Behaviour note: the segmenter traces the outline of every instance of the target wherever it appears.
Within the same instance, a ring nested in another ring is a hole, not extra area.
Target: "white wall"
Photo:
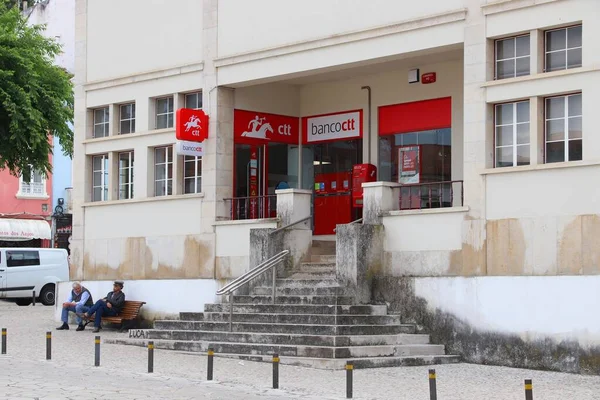
[[[426,299],[430,311],[436,309],[453,314],[475,329],[516,334],[528,341],[549,337],[556,340],[569,339],[578,340],[581,345],[600,345],[600,319],[590,317],[590,311],[600,307],[600,276],[573,277],[561,276],[559,277],[493,277],[471,278],[415,278],[415,296]]]
[[[203,57],[203,1],[191,0],[166,1],[160,0],[89,0],[88,5],[88,13],[87,28],[87,82],[102,80],[177,66],[201,62]]]
[[[373,28],[462,8],[465,0],[441,0],[430,2],[427,7],[418,2],[379,0],[315,0],[297,1],[263,0],[254,1],[222,0],[219,3],[219,31],[219,56],[243,53],[352,32]]]
[[[296,85],[278,83],[274,84],[268,84],[239,88],[235,90],[235,108],[245,110],[292,116],[300,116],[300,87]]]
[[[179,312],[204,312],[204,304],[217,302],[216,292],[219,288],[216,280],[210,279],[189,279],[185,280],[141,280],[125,281],[124,292],[127,300],[147,301],[141,310],[143,318],[151,320],[166,318],[179,318]],[[104,297],[111,290],[113,281],[81,281],[82,285],[88,288],[95,302]],[[72,282],[63,282],[58,284],[56,296],[57,301],[55,307],[55,320],[60,320],[62,303],[66,300],[72,286]]]

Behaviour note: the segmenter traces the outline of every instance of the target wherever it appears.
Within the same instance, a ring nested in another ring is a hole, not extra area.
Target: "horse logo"
[[[246,137],[267,140],[271,140],[267,136],[267,132],[273,133],[274,131],[270,123],[266,122],[266,117],[260,118],[257,116],[252,120],[250,121],[248,126],[249,130],[242,133],[241,136]]]
[[[197,116],[193,115],[192,115],[189,120],[189,121],[184,124],[186,133],[187,132],[191,130],[190,129],[194,128],[200,130],[202,129],[200,120]]]

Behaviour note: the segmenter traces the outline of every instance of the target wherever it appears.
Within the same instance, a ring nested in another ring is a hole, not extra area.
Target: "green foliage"
[[[47,173],[52,171],[48,155],[52,153],[51,136],[57,137],[66,154],[72,157],[73,147],[73,133],[67,124],[73,121],[74,96],[71,76],[66,70],[54,65],[54,57],[62,52],[60,45],[54,40],[43,36],[44,26],[27,26],[26,20],[16,7],[7,7],[7,3],[0,1],[0,169],[8,168],[13,174],[18,175],[30,165],[35,169]]]

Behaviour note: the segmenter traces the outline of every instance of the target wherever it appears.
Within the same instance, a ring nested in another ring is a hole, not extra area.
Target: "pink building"
[[[51,236],[52,192],[52,174],[47,177],[35,171],[25,173],[20,177],[16,177],[7,170],[0,170],[0,247],[49,247]],[[52,155],[49,159],[52,163]]]

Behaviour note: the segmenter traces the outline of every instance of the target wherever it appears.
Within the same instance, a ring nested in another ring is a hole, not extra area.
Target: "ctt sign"
[[[309,117],[304,118],[303,126],[305,143],[314,143],[327,141],[346,140],[358,138],[362,137],[362,110],[358,110],[339,113]]]
[[[176,146],[176,153],[180,155],[194,156],[199,157],[203,157],[204,147],[204,143],[193,142],[185,141],[177,141]]]
[[[183,108],[176,111],[176,137],[178,140],[194,142],[202,142],[208,138],[208,116],[201,110],[189,109]]]

